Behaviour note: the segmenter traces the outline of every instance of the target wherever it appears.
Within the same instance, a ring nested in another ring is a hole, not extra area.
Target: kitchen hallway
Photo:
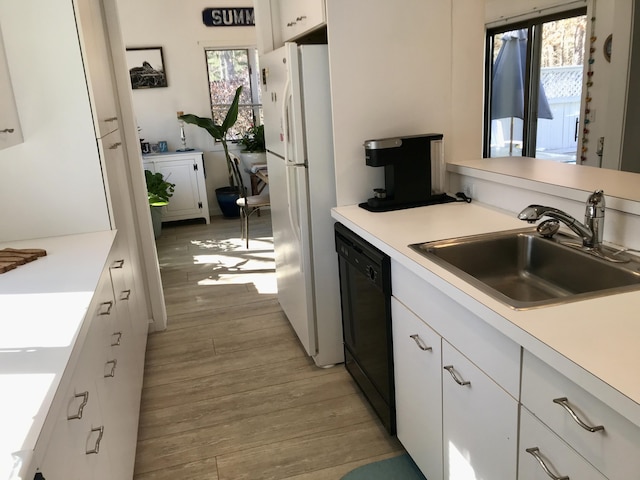
[[[150,334],[147,348],[135,472],[135,480],[184,479],[235,480],[246,479],[337,480],[357,466],[393,456],[404,451],[398,441],[388,436],[342,365],[326,369],[317,368],[306,355],[278,304],[276,292],[270,214],[268,210],[252,217],[250,250],[246,249],[239,235],[239,220],[213,216],[211,224],[165,224],[157,245],[168,315],[167,331]]]

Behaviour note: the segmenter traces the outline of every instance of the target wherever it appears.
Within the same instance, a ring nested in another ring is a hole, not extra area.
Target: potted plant
[[[150,207],[152,221],[155,239],[159,237],[161,233],[161,225],[162,227],[161,216],[162,212],[161,207],[168,205],[170,196],[172,196],[176,185],[166,181],[161,173],[158,172],[154,173],[149,170],[145,170],[145,177],[147,190],[148,200]]]
[[[227,165],[228,173],[228,182],[229,186],[216,189],[216,196],[221,210],[224,216],[231,217],[239,217],[239,209],[235,201],[239,198],[239,187],[235,183],[232,166],[227,143],[227,134],[229,130],[237,122],[239,100],[243,87],[239,86],[236,90],[234,98],[229,108],[223,121],[220,125],[215,124],[214,120],[210,118],[201,117],[191,114],[185,114],[178,117],[182,120],[187,123],[196,125],[206,130],[214,139],[222,144]]]
[[[266,151],[264,125],[253,125],[243,135],[238,144],[243,147],[240,153],[240,158],[242,159],[245,169],[250,170],[255,165],[262,165],[266,164]]]

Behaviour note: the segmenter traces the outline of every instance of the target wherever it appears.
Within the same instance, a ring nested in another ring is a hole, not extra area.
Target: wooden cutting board
[[[42,249],[20,249],[6,248],[1,250],[0,251],[0,274],[12,270],[21,265],[33,261],[42,256],[46,256],[46,250]]]

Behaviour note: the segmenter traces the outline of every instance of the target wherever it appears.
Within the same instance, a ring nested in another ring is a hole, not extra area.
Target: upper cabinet
[[[325,0],[278,0],[280,21],[280,28],[283,42],[294,40],[299,37],[312,31],[326,23],[325,4]]]
[[[105,16],[102,9],[102,0],[75,0],[74,4],[79,32],[84,66],[90,86],[89,93],[92,105],[93,115],[97,138],[101,138],[118,129],[118,119],[115,90],[113,76],[113,70],[110,62],[111,54],[108,42],[108,37],[104,20]]]
[[[9,72],[5,54],[4,44],[1,30],[0,33],[0,149],[8,148],[23,142],[23,138],[13,92],[11,79]]]

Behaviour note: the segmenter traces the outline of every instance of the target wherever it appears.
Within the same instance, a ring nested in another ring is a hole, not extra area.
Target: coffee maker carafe
[[[360,204],[361,207],[371,211],[387,211],[446,202],[455,200],[447,195],[432,193],[432,184],[433,170],[436,165],[432,165],[431,150],[432,142],[439,141],[443,138],[443,134],[426,134],[420,135],[369,140],[364,141],[366,165],[374,167],[384,167],[384,174],[385,184],[384,188],[374,188],[374,197],[368,199],[366,203]]]

